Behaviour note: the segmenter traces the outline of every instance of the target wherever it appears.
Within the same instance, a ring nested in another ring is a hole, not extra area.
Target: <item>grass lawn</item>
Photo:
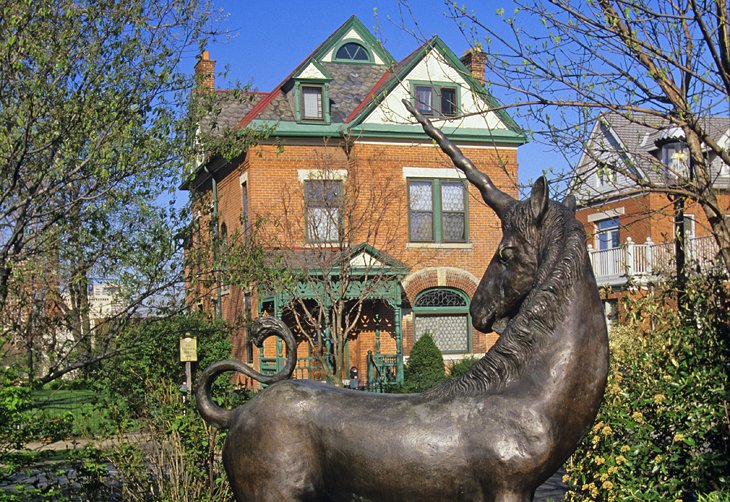
[[[40,389],[32,392],[33,408],[25,412],[28,420],[40,420],[43,416],[58,422],[59,427],[70,429],[69,433],[73,436],[91,437],[113,431],[113,424],[106,409],[102,409],[94,392],[86,389]]]

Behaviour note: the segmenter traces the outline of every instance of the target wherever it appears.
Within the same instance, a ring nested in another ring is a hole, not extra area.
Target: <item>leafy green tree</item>
[[[181,315],[168,318],[140,320],[129,325],[127,329],[116,341],[127,350],[105,362],[95,376],[98,388],[108,401],[108,405],[129,416],[137,416],[144,412],[149,389],[155,388],[156,383],[163,382],[173,383],[178,389],[185,378],[184,364],[179,361],[179,339],[188,332],[197,338],[198,362],[193,364],[194,370],[193,376],[214,362],[229,357],[232,349],[231,334],[231,327],[223,321],[192,315]]]
[[[403,389],[404,392],[421,392],[429,389],[446,379],[446,376],[442,352],[438,348],[430,334],[426,333],[414,343],[405,369]]]
[[[173,195],[185,170],[184,162],[219,146],[202,134],[196,135],[199,118],[215,109],[215,93],[192,93],[201,99],[189,99],[196,83],[189,71],[192,61],[185,60],[203,45],[211,19],[207,2],[196,0],[0,0],[3,21],[0,25],[0,265],[0,349],[6,359],[23,368],[29,380],[45,383],[79,369],[87,369],[124,348],[114,342],[117,335],[137,313],[159,315],[159,307],[180,303],[183,274],[181,252],[189,211],[177,211]],[[101,320],[92,310],[88,289],[97,282],[114,285],[117,308]],[[230,137],[221,133],[216,136],[220,145]]]

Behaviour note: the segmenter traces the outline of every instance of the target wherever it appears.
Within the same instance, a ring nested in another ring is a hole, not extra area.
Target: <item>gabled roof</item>
[[[300,63],[270,92],[262,97],[236,124],[238,128],[275,125],[274,136],[299,136],[328,137],[348,135],[362,135],[381,136],[385,133],[401,137],[420,139],[426,137],[414,121],[392,128],[388,125],[366,127],[364,123],[383,98],[403,83],[411,71],[433,51],[438,52],[439,58],[455,69],[468,90],[485,103],[482,109],[495,109],[491,114],[497,117],[501,125],[496,131],[446,124],[443,130],[457,140],[466,140],[483,142],[497,140],[519,144],[526,143],[526,137],[517,125],[486,91],[457,57],[438,36],[434,36],[398,63],[356,17],[352,16]],[[316,81],[327,83],[327,95],[330,105],[328,123],[296,122],[296,83]],[[339,47],[353,40],[369,50],[369,61],[336,61],[334,55]]]
[[[354,276],[379,275],[404,275],[410,270],[408,266],[398,260],[366,243],[361,243],[344,249],[321,247],[280,250],[271,251],[269,255],[281,260],[281,264],[293,270],[305,272],[311,275],[336,275],[339,270],[339,264],[349,263],[350,274]]]
[[[595,173],[600,163],[609,163],[623,170],[632,171],[640,178],[657,185],[665,184],[666,178],[661,165],[661,143],[672,127],[667,119],[647,114],[634,114],[630,116],[613,112],[607,112],[599,116],[576,168],[576,175],[571,185],[571,191],[578,193],[581,189],[586,189],[591,173]],[[703,126],[711,136],[719,141],[730,135],[730,117],[706,117]],[[718,176],[723,161],[716,157],[711,164],[711,174],[716,178],[716,182],[724,186],[730,185],[730,181]],[[609,188],[604,195],[608,197],[619,194],[622,189],[635,187],[630,179],[619,179],[616,188]],[[591,195],[598,196],[598,192]]]
[[[516,133],[523,134],[522,130],[499,104],[474,77],[452,50],[442,41],[438,35],[434,36],[393,67],[370,92],[366,101],[352,114],[348,117],[347,122],[354,126],[359,124],[373,109],[379,102],[378,96],[389,93],[398,85],[402,83],[414,67],[420,62],[432,51],[436,50],[445,61],[458,71],[461,76],[467,83],[472,91],[481,97],[494,111],[510,130]]]
[[[334,72],[339,78],[332,77],[332,81],[343,83],[348,80],[342,77],[350,77],[349,82],[350,101],[362,99],[374,84],[370,81],[377,80],[386,71],[387,66],[396,63],[392,56],[372,35],[369,31],[356,16],[352,16],[344,23],[281,81],[269,95],[243,117],[238,123],[238,127],[247,127],[254,119],[265,120],[294,121],[294,115],[290,106],[286,106],[287,101],[283,95],[289,90],[291,81],[297,76],[309,65],[315,62],[331,74]],[[340,43],[349,39],[348,35],[355,33],[360,37],[360,41],[382,62],[367,64],[328,63],[322,60]],[[339,104],[339,95],[330,93],[330,98]],[[368,78],[362,79],[358,78],[361,71]],[[340,115],[345,115],[346,111],[342,110]]]

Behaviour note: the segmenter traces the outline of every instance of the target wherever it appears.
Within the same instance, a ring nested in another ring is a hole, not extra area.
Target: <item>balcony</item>
[[[630,237],[621,247],[603,250],[597,250],[588,244],[588,251],[596,279],[599,287],[618,286],[624,285],[630,280],[636,284],[646,283],[660,276],[674,273],[676,269],[675,260],[675,246],[673,241],[658,243],[653,243],[649,237],[644,244],[634,243]],[[686,243],[686,262],[689,266],[688,270],[697,271],[705,271],[712,267],[716,260],[719,250],[714,238],[708,236],[688,239]]]

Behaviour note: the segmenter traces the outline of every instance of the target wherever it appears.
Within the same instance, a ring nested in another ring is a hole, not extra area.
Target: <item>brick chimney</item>
[[[469,69],[471,75],[479,81],[482,86],[485,84],[485,68],[486,54],[477,48],[471,48],[464,53],[461,58],[462,63]]]
[[[215,90],[215,61],[210,59],[209,51],[204,51],[200,54],[199,59],[194,68],[197,88],[203,92],[211,92]]]

